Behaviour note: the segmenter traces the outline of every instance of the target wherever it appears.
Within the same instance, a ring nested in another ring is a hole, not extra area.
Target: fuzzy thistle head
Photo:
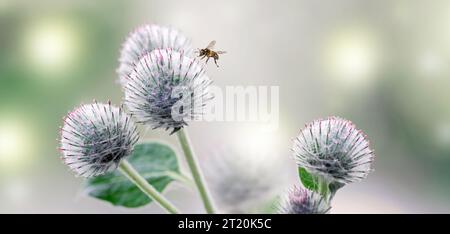
[[[184,51],[185,55],[189,56],[193,54],[193,50],[189,39],[178,31],[172,28],[156,25],[144,25],[131,32],[122,46],[120,53],[119,62],[120,64],[117,70],[118,76],[119,74],[120,83],[124,85],[127,80],[127,76],[131,73],[134,68],[134,66],[139,60],[141,56],[155,49],[163,49],[170,48],[177,51]]]
[[[137,129],[130,116],[120,108],[111,105],[111,103],[104,104],[96,103],[83,105],[70,112],[64,119],[64,125],[61,129],[61,137],[60,142],[63,162],[67,165],[79,176],[88,177],[101,175],[105,173],[116,169],[121,160],[131,154],[134,145],[138,140],[139,136],[137,132]]]
[[[331,183],[337,185],[344,185],[351,182],[355,182],[365,178],[371,170],[371,164],[374,159],[374,154],[364,133],[356,128],[352,122],[338,117],[331,117],[327,119],[318,120],[306,125],[294,142],[293,150],[298,166],[304,168],[309,172],[321,176]]]
[[[198,61],[188,57],[184,56],[183,52],[179,52],[168,49],[161,50],[157,49],[142,57],[135,67],[133,72],[129,76],[128,81],[125,87],[125,104],[129,110],[140,123],[147,124],[155,128],[163,128],[167,130],[172,129],[172,133],[187,125],[187,122],[199,118],[203,113],[203,108],[205,104],[213,96],[208,92],[208,87],[211,82],[209,78],[205,75],[205,71]]]
[[[294,186],[288,193],[285,199],[282,203],[279,208],[279,213],[286,214],[326,214],[331,208],[324,198],[319,194],[310,190]]]

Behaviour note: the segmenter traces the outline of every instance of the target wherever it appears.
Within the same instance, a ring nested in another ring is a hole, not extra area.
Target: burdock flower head
[[[185,55],[189,56],[192,55],[193,51],[190,40],[178,31],[172,28],[156,25],[143,25],[132,32],[124,43],[121,50],[119,59],[120,65],[117,71],[120,79],[120,83],[124,85],[127,80],[127,76],[131,73],[134,68],[134,66],[139,60],[141,56],[155,49],[163,49],[170,48],[177,51],[183,51]]]
[[[140,123],[148,124],[154,128],[164,128],[167,130],[172,129],[172,134],[186,125],[188,121],[196,119],[203,115],[203,108],[206,102],[212,97],[207,88],[211,82],[209,78],[205,75],[204,67],[200,65],[198,61],[185,56],[183,52],[174,51],[170,49],[157,49],[142,57],[135,67],[133,71],[129,76],[128,81],[125,87],[125,103],[128,109]]]
[[[294,186],[288,193],[286,197],[282,202],[279,208],[279,213],[286,214],[323,214],[327,213],[331,208],[325,199],[319,194],[310,190]]]
[[[311,173],[322,177],[332,185],[342,186],[348,183],[358,181],[365,178],[371,170],[371,164],[374,159],[374,151],[369,147],[369,142],[363,132],[357,129],[350,121],[337,117],[331,117],[327,119],[314,121],[306,126],[295,140],[293,148],[294,153],[298,166],[303,168]]]
[[[131,154],[134,145],[139,138],[136,127],[129,115],[125,113],[122,109],[111,105],[111,103],[103,104],[96,102],[93,104],[82,105],[71,112],[64,118],[64,125],[61,129],[61,137],[60,141],[63,161],[67,165],[78,175],[85,177],[97,176],[116,169],[121,160]]]

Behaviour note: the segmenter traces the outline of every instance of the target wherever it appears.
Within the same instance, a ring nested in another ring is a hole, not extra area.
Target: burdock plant
[[[365,178],[372,170],[372,163],[374,159],[374,153],[370,146],[366,136],[362,131],[357,129],[353,123],[339,117],[328,117],[330,118],[316,120],[306,125],[294,141],[293,150],[294,157],[298,166],[300,180],[304,187],[312,192],[317,193],[321,196],[321,201],[330,204],[337,190],[349,183],[359,181]]]
[[[62,158],[65,164],[69,166],[78,176],[88,177],[99,176],[115,170],[119,167],[121,172],[146,194],[169,212],[174,213],[178,213],[177,209],[140,175],[126,159],[131,153],[135,144],[139,138],[136,127],[130,115],[124,112],[122,108],[114,107],[111,103],[103,104],[95,102],[94,104],[83,105],[77,108],[66,116],[64,120],[64,125],[61,129],[61,143]]]
[[[174,51],[170,49],[156,49],[142,57],[135,67],[133,71],[128,77],[125,87],[125,103],[129,110],[136,118],[140,123],[147,124],[155,128],[162,128],[177,134],[195,183],[198,189],[206,210],[209,214],[214,212],[213,204],[205,184],[203,176],[184,128],[189,120],[192,120],[201,115],[204,105],[212,97],[208,92],[209,78],[205,75],[205,71],[198,61],[188,57],[181,52]]]
[[[324,197],[317,193],[304,188],[300,188],[296,186],[293,186],[288,193],[280,205],[279,212],[283,214],[326,214],[331,208],[330,206]]]
[[[139,123],[148,125],[155,129],[160,128],[171,131],[171,133],[177,132],[187,125],[189,121],[200,117],[203,113],[204,104],[212,97],[208,92],[208,86],[211,82],[209,78],[205,75],[205,71],[198,61],[185,56],[183,52],[179,52],[168,49],[156,49],[142,57],[137,63],[133,71],[128,77],[125,87],[125,104],[129,110],[135,117]]]
[[[123,44],[120,53],[119,61],[120,65],[117,71],[121,85],[125,85],[129,74],[134,70],[135,65],[143,55],[156,49],[165,49],[169,48],[176,51],[183,51],[184,54],[190,56],[194,53],[189,39],[177,30],[173,28],[151,24],[147,24],[139,27],[129,34],[126,40]]]
[[[139,207],[154,201],[170,213],[180,212],[162,194],[164,190],[171,182],[176,181],[190,185],[194,184],[198,190],[207,213],[215,213],[215,208],[187,134],[185,130],[190,121],[200,118],[203,114],[203,109],[212,96],[208,88],[211,82],[206,73],[204,65],[192,57],[193,51],[189,40],[177,30],[159,25],[145,25],[138,28],[129,35],[122,47],[119,60],[120,64],[117,70],[124,97],[124,104],[128,113],[121,107],[116,107],[110,103],[105,104],[97,103],[82,105],[71,112],[64,118],[64,125],[61,129],[60,146],[63,162],[77,175],[86,178],[85,192],[91,196],[109,202],[114,205],[128,207]],[[293,187],[278,208],[280,213],[304,214],[309,213],[328,213],[331,207],[331,200],[338,189],[349,183],[364,179],[371,170],[374,154],[365,135],[349,121],[338,117],[330,117],[307,124],[294,141],[293,152],[297,166],[302,187]],[[164,143],[148,142],[138,142],[139,136],[135,122],[156,129],[163,129],[177,136],[192,176],[185,176],[180,170],[177,157],[172,147]],[[209,180],[216,183],[238,180],[233,190],[219,184],[217,191],[226,190],[223,194],[236,200],[252,199],[267,189],[265,185],[255,190],[246,187],[255,185],[253,181],[260,177],[249,172],[242,174],[250,178],[234,178],[232,173],[223,178]],[[231,191],[237,196],[229,196]]]

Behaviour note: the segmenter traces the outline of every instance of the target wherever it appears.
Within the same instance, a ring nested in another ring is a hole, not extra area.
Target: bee
[[[206,48],[202,49],[198,49],[197,53],[199,53],[198,57],[202,57],[200,59],[207,57],[206,62],[204,63],[208,63],[209,59],[212,58],[213,58],[216,65],[218,67],[217,61],[219,58],[219,54],[223,54],[227,52],[225,51],[213,51],[214,45],[215,47],[216,41],[214,40],[210,42]]]

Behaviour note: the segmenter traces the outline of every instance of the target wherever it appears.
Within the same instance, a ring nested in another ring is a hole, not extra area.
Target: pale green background
[[[289,150],[293,139],[305,123],[316,118],[337,115],[350,119],[368,135],[377,155],[374,172],[365,181],[347,186],[334,199],[333,213],[413,213],[450,212],[450,206],[450,76],[450,1],[363,1],[355,0],[323,1],[310,0],[272,1],[209,1],[55,1],[0,0],[0,213],[21,213],[162,212],[156,205],[130,210],[115,207],[85,196],[81,191],[82,179],[74,177],[61,162],[57,150],[58,127],[62,124],[61,118],[76,105],[96,99],[120,104],[122,96],[115,72],[119,48],[129,31],[146,22],[174,26],[190,37],[195,47],[205,46],[211,39],[217,39],[217,48],[229,51],[220,60],[221,67],[209,66],[208,73],[216,85],[280,85],[280,129],[272,132],[260,132],[257,126],[241,123],[194,123],[189,129],[203,166],[209,153],[219,145],[244,143],[268,148],[284,166],[282,170],[273,170],[274,178],[279,178],[276,184],[291,184],[296,182],[296,169]],[[167,195],[186,212],[202,212],[201,205],[193,190],[171,185]],[[162,138],[176,145],[176,139],[161,131],[147,131],[145,138]]]

